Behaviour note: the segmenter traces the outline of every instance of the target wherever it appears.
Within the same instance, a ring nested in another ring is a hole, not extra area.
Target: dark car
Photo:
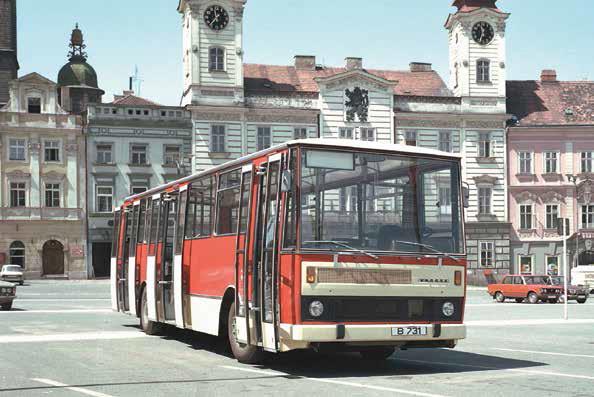
[[[6,311],[11,310],[13,301],[16,296],[16,285],[4,281],[0,281],[0,308]]]
[[[577,302],[582,304],[586,302],[589,296],[589,286],[585,285],[574,285],[568,282],[567,300],[576,300]],[[560,286],[562,289],[564,286],[564,280],[563,276],[550,276],[551,284],[553,285]],[[562,300],[565,294],[561,294],[560,300]]]

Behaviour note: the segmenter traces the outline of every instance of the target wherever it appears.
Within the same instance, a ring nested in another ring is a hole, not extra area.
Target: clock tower
[[[506,54],[505,37],[506,21],[510,15],[500,10],[496,4],[497,0],[455,0],[452,5],[457,8],[456,12],[448,16],[445,26],[449,33],[450,71],[450,86],[456,96],[461,97],[463,105],[469,106],[469,98],[488,102],[497,100],[497,108],[505,111],[506,83]]]
[[[243,104],[243,12],[247,0],[180,0],[178,11],[182,14],[183,44],[183,85],[182,106],[189,105],[235,106]]]

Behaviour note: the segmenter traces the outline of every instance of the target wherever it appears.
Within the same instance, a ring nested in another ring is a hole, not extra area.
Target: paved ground
[[[496,304],[481,290],[470,290],[467,312],[468,338],[454,350],[412,350],[398,352],[387,362],[371,363],[363,361],[355,354],[322,355],[309,352],[297,352],[276,356],[263,366],[256,367],[239,364],[220,349],[215,337],[171,329],[165,337],[147,337],[138,330],[136,319],[109,311],[109,285],[105,282],[32,282],[20,288],[13,312],[0,312],[0,396],[177,396],[278,395],[295,396],[320,395],[485,396],[594,396],[594,299],[583,306],[571,302],[569,323],[562,322],[563,305]]]

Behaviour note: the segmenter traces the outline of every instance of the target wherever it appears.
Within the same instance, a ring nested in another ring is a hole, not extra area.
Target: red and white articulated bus
[[[288,142],[128,198],[115,214],[111,277],[113,309],[138,316],[143,330],[149,334],[157,333],[164,324],[228,338],[235,357],[242,362],[257,363],[264,351],[279,352],[306,348],[355,350],[368,359],[385,359],[398,348],[431,347],[452,347],[467,334],[463,320],[466,289],[466,268],[460,155],[415,147],[333,139],[307,139]]]

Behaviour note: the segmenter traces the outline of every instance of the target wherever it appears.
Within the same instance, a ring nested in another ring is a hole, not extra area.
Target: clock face
[[[478,44],[485,45],[489,44],[493,40],[494,36],[494,28],[489,23],[485,22],[478,22],[473,26],[472,31],[472,37]]]
[[[223,7],[217,5],[213,5],[208,7],[205,11],[204,16],[204,20],[207,25],[212,29],[218,31],[225,29],[229,22],[229,16],[227,12]]]

